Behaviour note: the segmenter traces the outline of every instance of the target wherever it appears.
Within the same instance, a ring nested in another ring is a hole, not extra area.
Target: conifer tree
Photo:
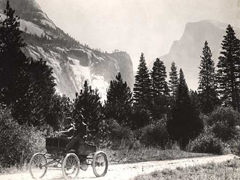
[[[218,73],[219,92],[221,96],[221,100],[225,106],[231,105],[235,110],[240,110],[239,107],[239,92],[240,84],[239,86],[240,80],[239,82],[240,72],[240,46],[239,39],[236,38],[235,33],[231,25],[228,25],[227,29],[226,30],[226,35],[225,35],[221,45],[222,45],[222,49],[218,64],[217,65],[218,69],[217,73]]]
[[[189,97],[189,92],[182,69],[180,69],[179,78],[179,83],[177,93],[176,102],[171,112],[171,116],[168,121],[167,123],[167,127],[169,132],[173,139],[174,140],[176,140],[180,142],[185,146],[188,142],[191,139],[197,136],[201,131],[203,127],[203,124],[195,107],[191,100],[190,95]]]
[[[88,85],[87,81],[85,81],[83,90],[81,90],[79,94],[76,95],[76,98],[74,103],[73,118],[77,125],[82,123],[83,122],[88,125],[87,126],[89,131],[88,132],[88,140],[90,141],[94,140],[95,137],[98,132],[99,125],[103,118],[103,113],[102,104],[101,104],[99,95],[97,91],[98,90],[94,90]]]
[[[190,98],[193,104],[198,112],[201,112],[201,108],[200,97],[197,91],[193,90],[190,90],[189,94],[190,96]]]
[[[135,77],[135,82],[133,92],[134,90],[133,99],[134,103],[133,104],[133,113],[131,118],[133,123],[132,127],[133,129],[137,129],[149,124],[152,119],[152,114],[150,110],[152,105],[152,91],[150,75],[145,61],[144,54],[142,53],[140,57],[140,62],[139,64],[137,73]]]
[[[179,85],[178,77],[177,68],[174,61],[173,63],[172,61],[171,67],[171,71],[169,73],[169,87],[170,93],[174,100],[175,98],[176,100],[177,93],[178,83]]]
[[[23,79],[27,76],[25,72],[26,70],[26,65],[28,62],[28,60],[20,48],[23,48],[25,45],[21,36],[22,32],[20,29],[19,17],[15,16],[15,12],[10,6],[9,1],[7,1],[6,9],[4,11],[6,18],[0,22],[0,99],[1,103],[8,105],[16,101],[19,97],[19,93],[18,93],[20,89],[16,89],[15,85],[17,84],[19,79]]]
[[[28,63],[28,68],[26,72],[28,74],[28,78],[22,79],[14,86],[19,90],[19,97],[17,101],[12,104],[13,110],[12,108],[13,117],[17,120],[19,124],[23,124],[27,123],[27,124],[35,126],[39,126],[47,123],[47,117],[49,113],[53,96],[55,92],[55,83],[53,75],[52,68],[47,65],[46,62],[41,59],[38,61],[31,60],[29,64]],[[23,85],[24,83],[24,87],[22,87]]]
[[[63,96],[57,95],[55,94],[52,98],[50,105],[50,108],[46,118],[46,122],[53,127],[53,129],[57,131],[62,130],[64,130],[67,129],[65,128],[70,126],[70,124],[74,122],[72,117],[73,105],[70,99],[64,95]]]
[[[151,82],[149,72],[147,68],[144,56],[144,55],[142,52],[140,59],[140,64],[139,64],[137,73],[135,77],[134,92],[134,98],[135,106],[137,106],[143,108],[148,108],[151,103]]]
[[[152,91],[153,101],[152,99],[153,104],[151,110],[155,118],[159,119],[165,113],[166,113],[168,105],[168,101],[169,91],[166,79],[167,77],[166,73],[166,69],[163,62],[158,58],[157,58],[153,65],[152,71],[151,73],[152,87]]]
[[[216,74],[215,73],[214,61],[212,59],[212,54],[207,41],[206,41],[204,45],[202,53],[203,53],[203,56],[201,56],[201,61],[199,69],[200,69],[199,76],[199,82],[198,91],[201,109],[202,112],[206,114],[212,112],[217,105],[219,105],[219,103],[217,91]]]
[[[153,65],[152,71],[151,73],[152,85],[152,89],[153,97],[155,97],[159,95],[166,95],[166,97],[169,93],[168,84],[167,86],[166,77],[167,79],[166,71],[166,67],[164,65],[163,61],[162,61],[158,58],[157,58]]]
[[[4,104],[11,107],[12,115],[16,121],[21,124],[27,123],[31,125],[37,126],[46,122],[46,116],[49,110],[50,102],[52,97],[55,92],[55,84],[52,69],[43,60],[35,61],[25,56],[22,49],[26,45],[23,40],[21,34],[19,17],[15,16],[15,12],[10,6],[9,1],[7,1],[6,9],[4,13],[6,17],[0,24],[0,103]]]
[[[107,100],[104,107],[105,117],[108,119],[112,118],[118,121],[118,123],[122,125],[126,125],[130,126],[131,125],[130,118],[132,106],[132,95],[131,91],[126,82],[123,82],[120,71],[116,76],[116,80],[114,80],[110,81],[110,86],[107,92]]]

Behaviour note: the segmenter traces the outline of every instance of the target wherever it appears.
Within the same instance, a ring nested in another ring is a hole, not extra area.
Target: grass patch
[[[163,150],[160,148],[148,148],[142,147],[142,148],[135,150],[110,150],[106,149],[102,150],[107,153],[109,162],[112,164],[123,163],[132,163],[139,162],[152,161],[169,160],[187,158],[210,156],[209,154],[197,153],[193,153],[184,151],[177,149]]]
[[[135,179],[133,180],[171,180],[175,179],[194,180],[207,180],[211,179],[218,180],[239,180],[240,178],[240,160],[238,159],[234,159],[223,163],[217,164],[212,163],[200,166],[185,168],[178,168],[174,170],[170,170],[168,169],[161,171],[156,171],[152,173],[135,177]]]

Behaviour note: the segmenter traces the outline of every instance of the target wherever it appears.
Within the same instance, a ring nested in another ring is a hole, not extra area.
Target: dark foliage
[[[130,117],[131,116],[132,104],[132,95],[131,91],[126,82],[123,82],[120,72],[116,75],[116,80],[112,80],[110,83],[110,86],[107,92],[107,100],[104,107],[104,112],[106,119],[110,119],[111,118],[117,120],[120,125],[125,125],[130,126],[132,125]]]
[[[158,120],[164,117],[165,117],[168,112],[170,108],[169,107],[169,96],[159,94],[158,96],[153,96],[152,104],[151,107],[151,111],[152,117],[154,120]]]
[[[224,145],[222,141],[214,135],[214,133],[210,130],[212,129],[206,128],[206,130],[202,133],[195,139],[192,141],[190,141],[186,149],[189,151],[199,153],[204,153],[219,154],[223,154],[224,150]]]
[[[91,86],[88,85],[87,81],[85,81],[83,90],[81,90],[79,94],[76,95],[76,98],[74,103],[73,118],[76,123],[76,126],[80,125],[83,121],[86,125],[87,123],[88,131],[88,139],[89,141],[93,141],[98,132],[100,122],[102,121],[103,117],[103,109],[98,92],[97,91],[92,89]]]
[[[151,71],[152,88],[153,97],[155,97],[159,95],[166,95],[166,97],[169,93],[169,91],[166,79],[167,77],[166,71],[166,67],[164,65],[163,61],[162,61],[158,58],[157,58],[153,65],[152,72]]]
[[[151,96],[152,98],[151,89],[151,82],[149,72],[147,68],[144,56],[144,55],[142,52],[140,59],[140,64],[139,64],[137,73],[135,77],[134,92],[134,98],[135,106],[137,106],[139,108],[147,108],[148,110],[150,103],[151,105]]]
[[[201,112],[201,108],[200,97],[197,91],[191,90],[190,89],[189,96],[190,94],[190,98],[195,107],[198,112]]]
[[[12,118],[10,110],[4,108],[0,108],[0,147],[1,145],[0,152],[1,153],[0,160],[0,166],[3,167],[10,167],[14,165],[22,166],[25,161],[34,153],[43,151],[45,147],[45,139],[42,132],[39,131],[32,127],[24,125],[21,126]]]
[[[11,107],[12,112],[12,116],[21,124],[26,124],[37,126],[44,124],[46,120],[46,114],[48,113],[51,99],[55,91],[55,87],[54,78],[52,74],[52,68],[48,67],[45,61],[40,60],[36,61],[28,58],[23,54],[22,49],[25,45],[22,38],[22,31],[18,28],[20,27],[19,18],[15,16],[15,12],[10,6],[8,0],[5,12],[6,18],[0,24],[0,93],[0,101],[1,103]]]
[[[208,119],[207,121],[208,125],[212,127],[214,134],[223,141],[227,141],[233,139],[238,136],[239,130],[235,127],[238,125],[240,125],[240,113],[237,111],[236,111],[229,107],[219,107],[210,114]]]
[[[151,110],[154,118],[157,119],[161,119],[166,112],[167,112],[168,104],[169,90],[166,79],[167,77],[166,73],[166,69],[163,62],[158,58],[157,58],[153,65],[152,72],[151,71],[152,89],[152,98],[153,96]]]
[[[28,76],[23,83],[25,85],[22,89],[24,91],[20,98],[12,105],[13,109],[12,110],[13,116],[21,125],[26,123],[30,125],[37,126],[44,125],[47,121],[47,116],[50,112],[51,101],[53,96],[55,92],[55,84],[53,75],[52,68],[47,65],[46,62],[40,59],[39,61],[35,61],[31,60],[31,61],[28,65]],[[15,85],[18,86],[20,82]]]
[[[161,148],[165,148],[166,145],[169,140],[169,136],[167,130],[166,123],[166,119],[160,119],[162,120],[155,121],[144,127],[140,130],[141,132],[141,134],[139,138],[141,143],[147,146],[160,146]]]
[[[181,142],[183,146],[187,144],[189,140],[194,138],[202,131],[203,127],[203,123],[201,119],[199,118],[199,114],[195,107],[195,105],[193,104],[189,95],[189,92],[184,76],[183,72],[180,68],[180,74],[178,90],[176,101],[176,102],[171,112],[171,116],[168,121],[167,124],[168,131],[174,140],[180,141]]]
[[[171,71],[169,73],[169,87],[170,93],[174,100],[175,100],[177,96],[177,92],[179,81],[178,77],[177,68],[174,61],[173,63],[172,61],[171,67]]]
[[[214,108],[218,106],[220,101],[219,102],[217,90],[216,76],[215,71],[214,62],[212,59],[212,54],[207,41],[206,41],[204,45],[202,53],[203,53],[203,56],[201,56],[201,61],[199,69],[200,69],[199,76],[199,85],[198,89],[200,105],[201,111],[206,114],[210,113],[211,112],[215,109]]]
[[[127,148],[133,143],[134,139],[134,135],[130,128],[126,126],[121,126],[116,120],[112,119],[110,119],[102,121],[99,131],[101,132],[98,137],[99,138],[103,141],[101,141],[101,146],[109,147],[110,148],[115,150],[125,148]],[[105,131],[100,131],[103,130]],[[104,140],[103,138],[104,136]]]
[[[10,6],[7,0],[7,5],[4,13],[7,18],[0,22],[0,101],[5,104],[9,105],[14,102],[21,97],[23,93],[21,89],[22,87],[19,81],[21,80],[25,80],[27,76],[26,69],[29,61],[20,49],[25,46],[25,44],[21,36],[22,32],[19,28],[20,27],[19,18],[15,16],[15,12]],[[17,83],[20,86],[16,86]]]
[[[133,108],[133,111],[131,117],[132,125],[132,129],[138,129],[143,127],[147,125],[152,122],[152,114],[149,110],[142,108]]]
[[[223,104],[227,106],[230,105],[236,110],[239,110],[239,93],[240,83],[239,79],[240,73],[240,67],[239,69],[240,63],[240,43],[239,39],[236,38],[235,33],[233,29],[229,24],[226,30],[226,36],[225,34],[224,39],[222,42],[222,47],[221,56],[219,57],[219,61],[217,66],[218,68],[218,81],[220,89],[219,90]]]
[[[54,95],[52,98],[50,105],[50,108],[48,113],[46,119],[47,124],[51,125],[55,131],[60,130],[65,130],[66,127],[69,127],[72,122],[74,122],[72,117],[73,105],[70,99],[67,97],[66,96]]]

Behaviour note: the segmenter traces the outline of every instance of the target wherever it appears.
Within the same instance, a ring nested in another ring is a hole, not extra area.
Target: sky
[[[172,42],[180,39],[184,31],[185,26],[187,22],[194,22],[208,19],[230,24],[240,28],[240,0],[36,0],[42,9],[55,24],[67,33],[83,44],[87,44],[92,48],[97,48],[103,51],[113,52],[116,49],[128,52],[133,62],[135,72],[139,63],[140,54],[143,52],[147,63],[169,52]]]

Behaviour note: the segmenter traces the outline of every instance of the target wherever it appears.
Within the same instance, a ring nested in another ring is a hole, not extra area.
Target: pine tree
[[[20,94],[16,102],[12,104],[13,109],[12,110],[13,116],[21,125],[26,123],[30,125],[37,126],[43,125],[43,124],[47,123],[47,117],[50,112],[51,102],[55,92],[55,85],[52,68],[47,65],[46,62],[41,59],[38,61],[31,60],[28,66],[27,73],[29,78],[25,78],[25,83],[23,79],[19,82],[23,82],[20,84],[18,83],[14,86],[21,92],[17,92]],[[22,85],[24,82],[24,88]]]
[[[70,124],[74,122],[72,116],[73,107],[72,103],[70,99],[64,95],[62,96],[58,95],[54,95],[52,98],[50,105],[50,108],[48,113],[46,119],[47,124],[51,125],[55,131],[64,130],[68,127],[70,126]]]
[[[108,119],[112,118],[118,121],[118,123],[122,125],[126,125],[130,126],[131,125],[130,118],[132,106],[132,95],[131,91],[126,82],[123,82],[120,71],[116,76],[116,80],[112,80],[110,83],[110,86],[107,92],[107,101],[106,101],[104,109],[105,109],[105,117]]]
[[[170,94],[172,95],[173,99],[176,99],[177,94],[177,90],[179,82],[178,77],[177,68],[174,61],[173,63],[172,61],[171,67],[171,71],[169,73],[169,84]]]
[[[222,45],[222,49],[221,53],[217,67],[218,67],[218,73],[219,93],[220,93],[223,104],[227,106],[230,105],[236,110],[240,110],[239,107],[239,90],[238,90],[240,87],[239,83],[240,71],[240,44],[239,39],[236,38],[235,33],[231,25],[228,25],[227,29],[226,30],[226,35],[225,35],[221,45]]]
[[[133,129],[137,129],[149,124],[152,119],[152,114],[150,110],[152,105],[152,91],[150,75],[145,62],[144,54],[142,53],[140,57],[140,62],[139,64],[137,73],[135,77],[135,82],[133,92],[134,90],[133,101],[134,101],[133,105],[133,113],[131,118],[133,123],[132,127]]]
[[[201,108],[200,97],[197,91],[191,90],[190,89],[189,95],[190,93],[190,98],[193,104],[198,112],[201,112]]]
[[[142,52],[140,59],[140,64],[139,64],[137,73],[135,77],[134,92],[134,97],[135,105],[142,108],[148,108],[151,103],[151,82],[149,72],[147,68],[144,56],[144,55]]]
[[[202,53],[203,53],[203,56],[201,56],[201,61],[199,69],[200,69],[199,76],[199,85],[198,89],[201,111],[206,114],[212,112],[217,105],[218,107],[219,103],[217,91],[216,75],[215,72],[214,62],[212,59],[212,54],[207,41],[206,41],[204,45]]]
[[[166,69],[163,62],[158,58],[157,58],[153,65],[152,71],[151,73],[152,87],[152,91],[153,101],[152,99],[153,104],[151,109],[153,114],[157,120],[158,119],[161,118],[162,115],[166,113],[168,105],[168,101],[169,91],[166,79],[167,77],[166,73]]]
[[[10,6],[8,0],[7,2],[6,8],[4,11],[6,18],[0,22],[0,99],[1,103],[8,105],[16,101],[19,97],[19,93],[18,93],[20,89],[16,89],[16,83],[21,84],[17,81],[20,79],[24,79],[27,76],[25,72],[28,60],[20,48],[26,47],[21,36],[22,32],[19,28],[20,26],[19,17],[15,16],[15,12]]]
[[[79,94],[76,95],[76,98],[74,103],[73,118],[78,126],[80,124],[83,122],[88,125],[87,126],[89,131],[88,132],[88,141],[93,141],[95,138],[98,132],[99,125],[103,118],[103,110],[99,95],[97,91],[92,89],[91,86],[88,85],[87,81],[85,81],[83,90],[81,90]]]
[[[19,17],[15,16],[15,12],[10,6],[9,1],[7,1],[6,9],[4,13],[6,17],[0,24],[0,103],[4,104],[11,107],[12,115],[20,124],[25,124],[25,123],[36,126],[46,123],[46,116],[49,110],[50,102],[52,97],[55,92],[55,84],[52,69],[43,60],[35,61],[25,56],[22,49],[26,45],[23,40],[22,36],[22,32],[20,29],[20,24]]]
[[[163,61],[162,61],[158,58],[157,58],[153,65],[151,76],[152,80],[152,89],[153,97],[155,97],[161,95],[166,95],[166,97],[169,93],[168,84],[167,86],[166,77],[167,79],[166,71],[166,67],[164,65]]]
[[[174,140],[176,140],[180,142],[185,146],[188,142],[191,139],[197,136],[201,131],[203,127],[203,124],[195,107],[191,100],[190,95],[189,97],[189,92],[185,79],[182,69],[180,69],[179,78],[179,83],[177,92],[176,102],[171,112],[171,116],[168,121],[167,123],[167,127],[169,132],[173,139]]]

